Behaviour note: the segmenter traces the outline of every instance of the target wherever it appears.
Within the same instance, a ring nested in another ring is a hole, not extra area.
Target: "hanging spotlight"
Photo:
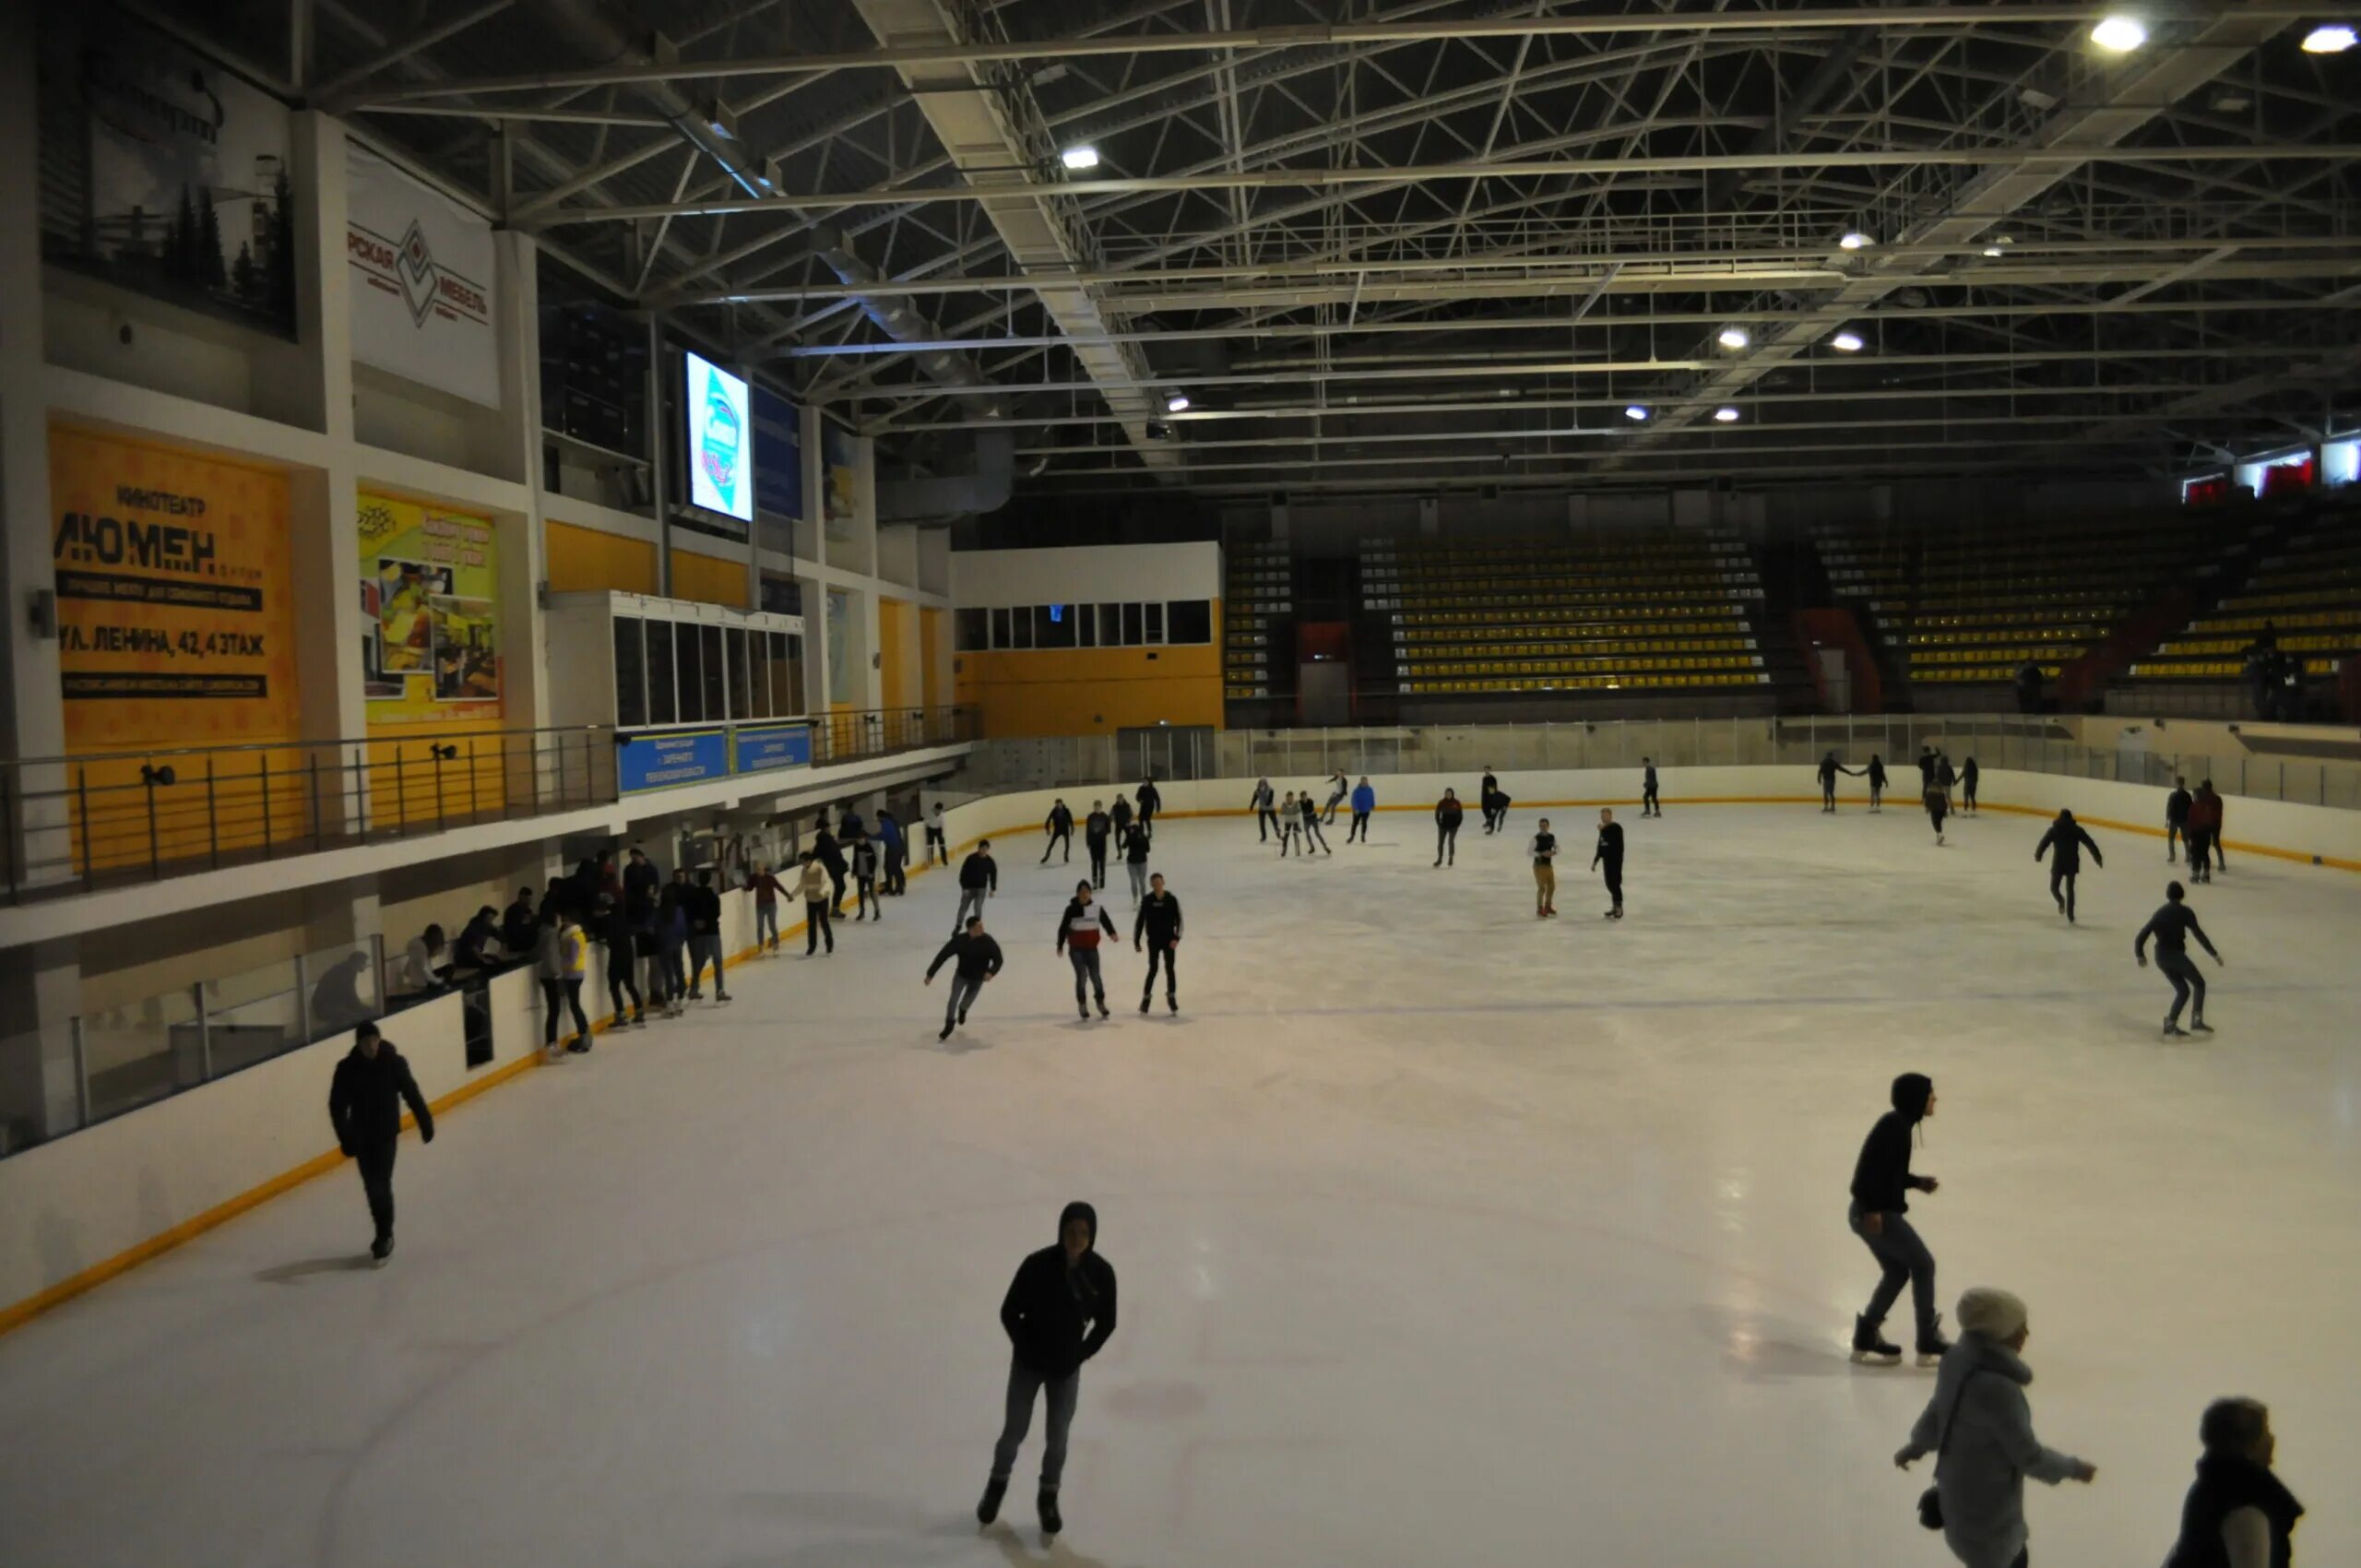
[[[2356,32],[2353,27],[2341,24],[2323,24],[2311,30],[2302,41],[2301,47],[2304,52],[2318,54],[2342,53],[2353,48],[2356,41]]]
[[[1645,406],[1634,403],[1627,406],[1623,411],[1626,419],[1634,422],[1645,422],[1650,416],[1650,411]]]
[[[1986,258],[1999,258],[2004,254],[2002,248],[1998,245],[1988,245],[1983,248],[1982,254]]]
[[[1750,336],[1744,327],[1733,325],[1723,328],[1718,335],[1717,341],[1724,349],[1735,351],[1745,349],[1750,343]]]
[[[1836,350],[1848,353],[1859,351],[1864,346],[1864,340],[1857,332],[1847,329],[1839,331],[1830,339],[1830,344]]]
[[[1168,412],[1176,413],[1184,411],[1191,407],[1191,399],[1183,393],[1176,392],[1168,396],[1166,402]]]
[[[1100,160],[1098,150],[1092,145],[1085,143],[1066,148],[1061,153],[1061,161],[1068,171],[1080,172],[1097,168]]]
[[[1717,409],[1713,417],[1716,422],[1726,423],[1737,422],[1740,416],[1739,411],[1736,407],[1725,405]]]
[[[1866,232],[1857,230],[1846,232],[1838,242],[1840,248],[1848,251],[1857,251],[1867,247],[1874,244],[1873,239]]]
[[[2124,53],[2139,48],[2147,41],[2148,33],[2144,24],[2136,18],[2127,14],[2116,13],[2103,18],[2093,29],[2090,34],[2091,41],[2103,50],[2114,53]]]

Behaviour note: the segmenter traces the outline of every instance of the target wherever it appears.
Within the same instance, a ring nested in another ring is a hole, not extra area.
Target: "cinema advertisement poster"
[[[172,449],[53,426],[50,434],[51,522],[66,742],[76,754],[150,747],[249,744],[291,739],[299,728],[288,489],[283,474]]]
[[[459,724],[498,719],[503,713],[496,535],[491,519],[427,504],[365,493],[359,497],[362,661],[369,724]]]

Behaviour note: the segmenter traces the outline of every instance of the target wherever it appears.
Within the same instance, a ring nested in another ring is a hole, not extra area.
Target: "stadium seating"
[[[2361,529],[2349,511],[2316,517],[2260,563],[2239,591],[2194,621],[2183,633],[2165,640],[2153,656],[2131,666],[2134,680],[2203,681],[2237,680],[2244,675],[2244,652],[2271,625],[2281,652],[2299,660],[2306,677],[2332,676],[2343,659],[2361,651]]]
[[[1735,539],[1696,530],[1597,532],[1466,543],[1365,540],[1359,552],[1362,614],[1381,623],[1397,688],[1406,696],[1747,687],[1768,684],[1750,611],[1762,590],[1744,546]]]
[[[1229,699],[1251,699],[1289,695],[1294,690],[1293,649],[1287,638],[1294,616],[1294,565],[1286,541],[1234,543],[1227,549],[1224,621],[1225,696]]]

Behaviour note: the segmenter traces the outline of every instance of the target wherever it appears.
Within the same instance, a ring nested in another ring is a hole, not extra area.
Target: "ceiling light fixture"
[[[1874,242],[1870,236],[1862,231],[1848,231],[1838,241],[1840,248],[1848,251],[1857,251],[1871,245]]]
[[[1179,413],[1190,409],[1191,399],[1183,393],[1176,392],[1168,396],[1165,403],[1169,413]]]
[[[1739,418],[1739,411],[1735,406],[1724,406],[1717,409],[1713,417],[1717,422],[1726,423],[1737,422]]]
[[[2341,24],[2323,24],[2312,30],[2302,41],[2301,47],[2304,52],[2318,54],[2342,53],[2355,47],[2357,34],[2353,27]]]
[[[1857,333],[1848,329],[1836,332],[1830,340],[1831,346],[1839,351],[1850,353],[1859,351],[1864,346],[1864,339]]]
[[[2139,48],[2149,39],[2147,30],[2141,20],[2128,14],[2115,13],[2104,18],[2092,29],[2090,40],[2104,51],[2115,53],[2125,53]]]
[[[1724,327],[1718,334],[1717,340],[1722,348],[1734,351],[1745,349],[1750,343],[1750,336],[1743,327],[1731,326]]]
[[[1634,403],[1627,406],[1623,411],[1626,419],[1635,422],[1645,422],[1650,416],[1650,410],[1644,406]]]
[[[1082,172],[1097,168],[1100,160],[1098,150],[1092,145],[1085,143],[1066,148],[1061,153],[1061,161],[1068,171]]]

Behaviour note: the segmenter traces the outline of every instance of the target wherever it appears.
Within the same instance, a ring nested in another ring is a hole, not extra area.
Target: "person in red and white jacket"
[[[1094,993],[1100,1017],[1109,1016],[1098,947],[1101,935],[1117,935],[1117,929],[1108,911],[1095,902],[1092,884],[1086,879],[1077,884],[1075,893],[1062,915],[1056,935],[1056,948],[1068,956],[1074,970],[1077,1011],[1081,1019],[1088,1020],[1090,993]]]

